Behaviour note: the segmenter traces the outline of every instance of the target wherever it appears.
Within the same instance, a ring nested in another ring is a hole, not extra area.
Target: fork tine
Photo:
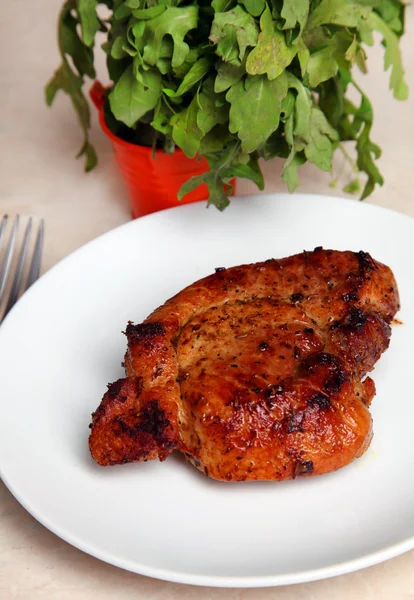
[[[17,233],[19,225],[19,216],[17,215],[14,220],[13,226],[6,249],[2,264],[0,268],[0,302],[2,299],[3,293],[6,285],[9,271],[13,254],[14,247]],[[4,224],[4,218],[3,221]]]
[[[25,287],[25,291],[38,279],[40,271],[42,252],[43,247],[44,229],[44,221],[45,220],[41,219],[39,225],[35,243],[34,251],[29,271],[27,282]]]
[[[5,310],[3,314],[3,320],[17,300],[24,266],[28,248],[28,243],[32,227],[32,218],[30,218],[27,223],[25,230],[23,239],[16,267],[16,270],[12,285],[7,304]]]
[[[6,228],[8,220],[8,215],[4,215],[1,222],[0,227],[0,243],[2,240],[3,233]]]

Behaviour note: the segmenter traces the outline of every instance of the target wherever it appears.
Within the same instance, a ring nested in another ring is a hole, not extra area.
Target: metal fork
[[[0,324],[20,296],[39,278],[44,234],[44,220],[40,220],[34,233],[34,246],[33,241],[32,230],[35,229],[33,225],[33,219],[29,218],[24,229],[23,235],[19,236],[21,225],[19,214],[14,219],[10,229],[8,225],[10,220],[8,215],[4,215],[0,222],[0,309],[4,305],[4,310],[0,312]]]

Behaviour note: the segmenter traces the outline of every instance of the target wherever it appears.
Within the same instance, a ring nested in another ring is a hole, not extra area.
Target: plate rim
[[[120,230],[130,228],[137,227],[139,223],[157,219],[161,215],[177,210],[188,211],[193,207],[198,205],[205,204],[205,208],[211,210],[219,210],[214,207],[206,204],[207,200],[201,200],[191,203],[189,203],[167,208],[151,213],[147,214],[135,219],[131,219],[115,227],[96,236],[70,252],[53,265],[39,277],[10,310],[4,319],[2,324],[7,321],[17,305],[20,305],[22,298],[25,299],[33,293],[33,289],[36,289],[40,282],[62,264],[69,260],[79,252],[96,243],[101,243],[102,239],[117,234]],[[310,201],[313,199],[321,199],[346,204],[352,202],[359,207],[358,210],[369,210],[384,212],[396,216],[405,220],[410,220],[414,225],[414,216],[398,211],[395,209],[360,200],[355,198],[349,198],[327,194],[307,193],[294,193],[264,192],[266,193],[239,195],[231,198],[231,203],[227,210],[231,210],[231,206],[237,201],[258,200],[264,200],[268,198],[288,197],[293,203],[297,199],[306,199]]]
[[[27,512],[47,529],[65,542],[87,554],[106,563],[130,572],[164,581],[189,585],[224,588],[258,588],[288,585],[311,582],[334,577],[367,568],[396,557],[404,553],[414,549],[414,536],[408,536],[405,540],[388,546],[380,550],[366,554],[357,558],[314,569],[275,575],[247,576],[216,576],[188,573],[181,571],[155,567],[134,561],[120,559],[110,553],[92,547],[75,536],[60,529],[30,506],[30,503],[23,500],[6,479],[2,478],[3,482],[8,490]]]
[[[204,204],[206,209],[213,210],[219,210],[214,207],[206,204],[207,200],[201,200],[191,203],[189,203],[167,208],[151,213],[147,214],[135,219],[131,219],[115,227],[96,236],[70,252],[53,265],[39,277],[11,309],[3,320],[2,324],[8,320],[18,304],[19,306],[23,297],[23,300],[30,296],[42,280],[68,260],[91,245],[97,243],[101,243],[102,239],[117,234],[120,230],[130,228],[137,227],[139,223],[157,219],[161,215],[177,210],[188,211],[193,207]],[[231,198],[231,203],[227,210],[231,210],[231,206],[237,201],[258,200],[264,200],[268,198],[288,197],[293,203],[297,199],[306,199],[310,201],[313,199],[322,199],[345,204],[352,202],[359,207],[358,210],[369,210],[384,212],[405,220],[410,220],[414,225],[414,216],[401,212],[389,207],[386,207],[354,198],[349,198],[327,194],[307,193],[294,193],[264,192],[266,193],[239,195]]]
[[[254,588],[287,585],[309,582],[329,578],[363,569],[387,560],[414,549],[414,535],[408,536],[403,540],[359,557],[318,568],[273,575],[249,575],[245,576],[207,575],[150,566],[144,563],[126,559],[121,559],[111,552],[102,550],[52,522],[27,500],[15,488],[0,464],[0,477],[8,490],[25,510],[40,523],[55,535],[76,548],[104,562],[134,573],[166,581],[191,585],[230,588]],[[175,210],[191,210],[192,204],[200,204],[205,201],[172,207],[124,223],[95,237],[66,255],[43,274],[40,278],[24,295],[24,302],[19,301],[4,319],[4,323],[9,322],[17,305],[21,307],[30,300],[31,296],[56,268],[60,268],[61,264],[83,251],[88,246],[101,243],[103,239],[117,234],[121,229],[141,227],[140,223],[158,219],[160,215]],[[377,211],[395,215],[414,223],[414,217],[391,208],[369,203],[360,203],[358,210]],[[358,200],[324,194],[301,194],[297,193],[290,198],[294,201],[298,198],[305,200],[320,199],[336,202],[342,204],[351,201],[358,202]],[[232,200],[263,200],[278,197],[291,197],[286,193],[267,193],[237,196]]]

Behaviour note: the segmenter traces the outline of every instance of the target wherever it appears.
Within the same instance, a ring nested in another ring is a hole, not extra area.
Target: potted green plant
[[[222,210],[228,205],[234,177],[250,178],[262,190],[264,185],[259,159],[284,158],[282,177],[292,193],[298,183],[298,167],[308,160],[327,172],[331,170],[334,149],[349,141],[356,145],[356,169],[367,176],[361,198],[368,196],[376,184],[382,185],[383,179],[375,163],[381,151],[370,139],[373,117],[372,104],[351,75],[354,66],[366,73],[366,57],[364,46],[372,44],[374,31],[381,36],[385,54],[384,69],[391,69],[390,86],[395,98],[402,100],[408,95],[399,47],[399,37],[403,34],[405,5],[399,0],[201,0],[66,0],[59,15],[58,38],[62,63],[46,87],[46,102],[50,105],[59,89],[70,96],[85,137],[79,155],[85,157],[85,170],[93,169],[98,159],[88,137],[90,110],[83,91],[86,78],[95,79],[93,46],[97,35],[103,35],[109,75],[113,85],[105,91],[95,83],[92,94],[101,111],[101,125],[125,154],[117,159],[131,187],[145,183],[151,198],[174,187],[173,199],[186,197],[202,184],[209,203]],[[164,180],[164,190],[150,174],[152,166],[164,162],[157,179]],[[361,101],[356,105],[347,98],[352,87],[358,92]],[[169,186],[169,180],[177,170],[180,181]],[[181,169],[182,160],[190,161]]]

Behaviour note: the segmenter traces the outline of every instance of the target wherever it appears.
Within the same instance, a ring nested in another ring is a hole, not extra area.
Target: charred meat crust
[[[151,400],[141,409],[140,420],[138,427],[139,431],[149,434],[154,437],[158,444],[162,445],[165,440],[165,432],[170,425],[170,421],[166,418],[165,411],[161,409],[157,400]]]
[[[163,324],[160,322],[150,322],[139,324],[133,324],[132,322],[128,322],[125,333],[127,337],[129,342],[136,343],[142,341],[151,340],[159,336],[165,336],[165,330]]]
[[[313,469],[314,469],[312,460],[305,461],[301,461],[299,459],[296,463],[293,474],[293,478],[294,480],[297,476],[310,475],[313,473]]]
[[[89,440],[89,445],[92,455],[98,463],[104,466],[140,460],[147,460],[158,456],[162,461],[177,445],[176,432],[166,412],[155,399],[146,400],[139,408],[139,401],[143,388],[141,378],[125,378],[110,384],[99,407],[92,415],[92,430]]]
[[[372,428],[368,408],[376,388],[370,377],[360,382],[389,344],[390,330],[389,324],[399,308],[398,290],[392,272],[365,252],[339,252],[318,247],[288,258],[229,268],[217,268],[215,273],[183,290],[154,312],[144,324],[127,324],[128,350],[125,359],[128,378],[111,384],[93,418],[90,445],[93,457],[102,465],[165,458],[174,448],[184,452],[190,462],[206,474],[222,481],[277,480],[321,474],[344,466],[362,454],[370,443]]]
[[[319,387],[324,390],[325,394],[334,395],[340,393],[342,387],[345,382],[349,381],[351,375],[340,358],[328,353],[322,352],[313,354],[301,363],[301,367],[304,377],[310,377],[317,382]],[[321,393],[318,397],[322,397]]]

